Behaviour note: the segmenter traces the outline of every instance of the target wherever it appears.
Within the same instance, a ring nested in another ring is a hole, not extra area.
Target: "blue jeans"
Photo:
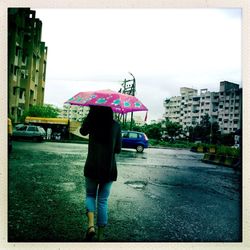
[[[92,179],[85,177],[86,189],[86,206],[87,212],[95,212],[96,210],[96,198],[97,200],[97,225],[99,226],[103,226],[107,225],[108,219],[108,198],[110,193],[111,185],[112,187],[112,182],[103,183],[99,183],[96,181]]]

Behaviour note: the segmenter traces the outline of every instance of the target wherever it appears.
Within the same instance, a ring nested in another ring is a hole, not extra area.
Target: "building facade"
[[[71,121],[73,121],[82,122],[85,117],[87,116],[89,109],[89,107],[79,106],[78,105],[64,104],[63,108],[60,115],[61,118],[67,118]]]
[[[169,119],[170,121],[175,122],[181,124],[184,130],[191,126],[195,126],[201,122],[202,118],[206,114],[208,114],[211,122],[218,122],[220,129],[221,133],[225,134],[234,132],[241,128],[242,116],[242,90],[238,84],[233,83],[226,81],[222,81],[224,82],[220,82],[220,88],[219,92],[211,92],[206,89],[201,89],[199,95],[197,89],[187,88],[180,88],[180,96],[176,96],[166,99],[164,103],[165,109],[165,113],[164,117]]]
[[[41,41],[42,27],[42,23],[39,19],[35,17],[35,11],[33,11],[28,8],[9,8],[8,11],[8,116],[11,117],[14,122],[19,122],[23,112],[29,110],[30,107],[34,105],[43,105],[44,101],[45,80],[46,74],[47,55],[48,49],[43,41]]]

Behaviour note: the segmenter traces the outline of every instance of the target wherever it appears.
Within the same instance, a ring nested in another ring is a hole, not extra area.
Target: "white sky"
[[[148,120],[161,118],[164,112],[163,102],[165,98],[179,95],[180,87],[192,87],[198,89],[206,88],[210,91],[218,91],[220,81],[226,80],[241,84],[242,80],[241,71],[241,9],[236,9],[36,9],[36,17],[43,21],[42,39],[48,47],[47,69],[45,95],[45,102],[61,107],[66,100],[81,91],[104,89],[119,90],[124,79],[131,79],[130,72],[136,77],[136,96],[149,108]],[[143,116],[146,112],[138,112]]]

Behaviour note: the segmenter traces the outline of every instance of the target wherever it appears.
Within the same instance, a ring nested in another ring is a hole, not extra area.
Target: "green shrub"
[[[194,143],[183,141],[168,142],[161,140],[149,139],[149,145],[152,146],[157,146],[173,148],[191,148],[194,144]]]
[[[149,145],[153,146],[158,145],[159,141],[158,143],[158,140],[153,139],[149,139]]]
[[[235,157],[240,157],[240,149],[233,148],[228,146],[225,146],[221,145],[223,146],[218,146],[217,149],[216,153],[220,155],[225,155]]]

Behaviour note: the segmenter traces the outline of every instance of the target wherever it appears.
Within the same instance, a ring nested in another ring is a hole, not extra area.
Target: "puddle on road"
[[[174,183],[168,182],[170,183],[156,182],[149,182],[149,184],[160,187],[168,188],[169,187],[185,187],[186,185],[182,183]]]
[[[128,181],[123,184],[127,184],[127,185],[139,190],[140,190],[144,189],[147,184],[147,182],[141,181]]]

